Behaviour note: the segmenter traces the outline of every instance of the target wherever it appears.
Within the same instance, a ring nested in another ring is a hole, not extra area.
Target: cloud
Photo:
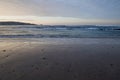
[[[40,16],[57,17],[69,17],[85,19],[117,19],[115,20],[120,19],[120,0],[0,0],[0,16],[31,16]]]

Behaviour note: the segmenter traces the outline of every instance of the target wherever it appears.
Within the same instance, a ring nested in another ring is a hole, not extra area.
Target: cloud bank
[[[0,0],[0,16],[31,16],[48,17],[70,17],[75,18],[86,19],[105,20],[120,20],[120,0]]]

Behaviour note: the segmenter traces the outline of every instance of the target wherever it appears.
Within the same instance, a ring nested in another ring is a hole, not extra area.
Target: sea
[[[0,38],[120,38],[120,26],[109,26],[93,25],[83,25],[73,26],[57,25],[52,25],[54,26],[48,25],[0,25]]]

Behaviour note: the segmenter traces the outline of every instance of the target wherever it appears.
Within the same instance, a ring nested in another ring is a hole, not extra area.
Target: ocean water
[[[0,29],[0,38],[120,38],[120,26],[101,26],[89,25],[73,26],[51,26],[35,25],[6,25],[2,26],[1,24]]]

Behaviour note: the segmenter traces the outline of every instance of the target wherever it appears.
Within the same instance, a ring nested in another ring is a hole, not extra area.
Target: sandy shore
[[[6,39],[8,40],[0,40],[0,80],[120,80],[120,39],[101,39],[103,38],[97,39],[84,38],[80,39],[46,39],[32,40],[27,39],[21,40],[18,39],[14,40]]]

